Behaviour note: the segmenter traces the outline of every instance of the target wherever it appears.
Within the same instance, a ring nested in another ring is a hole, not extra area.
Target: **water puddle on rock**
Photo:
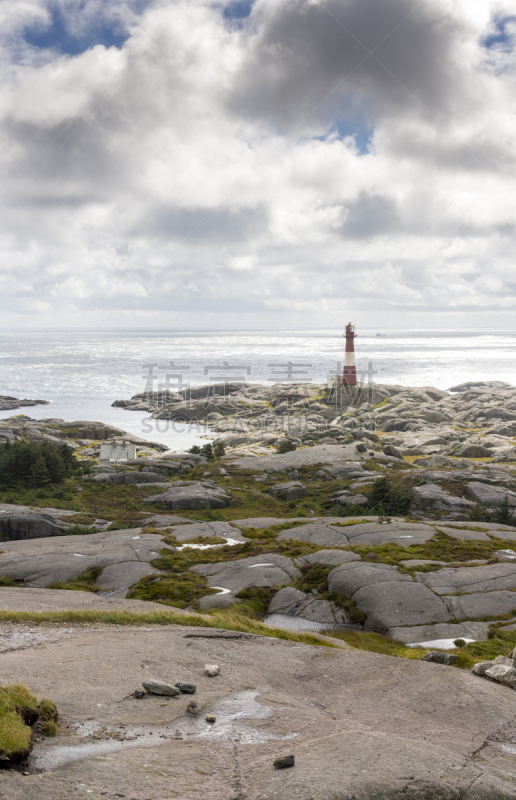
[[[91,720],[75,725],[74,738],[83,739],[75,744],[65,745],[48,741],[36,744],[28,762],[28,771],[33,773],[47,771],[81,759],[89,758],[135,747],[156,747],[168,740],[175,740],[188,742],[203,740],[224,740],[230,746],[237,740],[242,744],[261,743],[272,739],[281,740],[293,738],[299,734],[277,735],[252,727],[245,720],[260,720],[273,717],[274,711],[269,707],[256,702],[259,691],[242,691],[202,709],[198,716],[185,715],[166,725],[136,725],[124,724],[109,726]],[[216,720],[214,724],[206,723],[205,713],[215,714]]]

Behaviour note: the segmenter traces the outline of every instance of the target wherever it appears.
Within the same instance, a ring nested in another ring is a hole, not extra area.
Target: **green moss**
[[[453,538],[438,530],[433,538],[423,544],[403,546],[392,543],[388,543],[377,546],[357,546],[350,548],[366,561],[383,563],[398,566],[401,560],[416,559],[434,560],[459,563],[475,559],[491,559],[495,550],[509,548],[515,543],[497,539],[486,541],[462,540]]]
[[[0,764],[4,763],[9,764],[21,760],[29,754],[31,742],[31,729],[16,712],[9,712],[0,716]]]
[[[47,588],[52,589],[64,590],[83,591],[98,592],[99,590],[95,583],[98,577],[102,574],[104,567],[97,566],[89,569],[76,578],[70,579],[68,582],[64,583],[57,581],[52,582]]]
[[[57,708],[52,700],[48,698],[42,698],[39,703],[39,712],[40,720],[48,720],[57,721],[58,717],[58,713]]]
[[[310,592],[313,588],[319,593],[325,593],[327,590],[327,579],[332,567],[320,564],[310,564],[300,567],[301,577],[296,580],[294,587],[304,592]]]
[[[7,576],[0,576],[0,587],[11,587],[16,586],[16,585],[13,579]]]
[[[245,601],[245,606],[251,611],[253,616],[258,619],[263,618],[266,612],[272,598],[277,590],[270,587],[262,587],[250,586],[236,593],[235,597]],[[242,613],[242,606],[239,606],[238,611]]]
[[[206,595],[219,594],[217,590],[210,588],[203,577],[194,573],[186,571],[178,574],[156,576],[152,575],[144,577],[128,591],[127,598],[138,599],[149,601],[158,602],[178,608],[197,607],[199,598]]]
[[[55,721],[51,720],[44,720],[41,725],[41,729],[43,734],[48,737],[54,737],[58,735],[59,729],[58,725]]]

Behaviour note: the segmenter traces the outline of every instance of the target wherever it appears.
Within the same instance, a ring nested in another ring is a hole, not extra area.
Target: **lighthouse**
[[[354,340],[356,337],[354,325],[350,323],[347,324],[344,336],[346,340],[345,351],[345,356],[343,374],[343,385],[353,386],[357,384],[354,350]]]

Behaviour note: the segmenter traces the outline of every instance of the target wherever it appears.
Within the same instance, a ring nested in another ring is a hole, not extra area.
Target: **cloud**
[[[341,312],[393,325],[413,324],[412,313],[462,314],[514,309],[513,254],[514,250],[515,152],[513,21],[504,0],[476,4],[465,0],[391,0],[257,0],[253,3],[113,0],[15,2],[1,0],[3,81],[0,87],[0,259],[0,285],[10,322],[52,324],[59,320],[83,325],[108,319],[128,326],[133,321],[167,324],[171,314],[200,324],[232,318],[240,324],[340,324]]]

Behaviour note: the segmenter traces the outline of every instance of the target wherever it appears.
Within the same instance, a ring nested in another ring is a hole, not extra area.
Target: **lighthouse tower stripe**
[[[349,385],[356,385],[357,381],[356,376],[356,371],[354,353],[354,339],[356,335],[352,323],[347,323],[345,335],[346,342],[345,351],[345,356],[343,374],[343,383]]]

